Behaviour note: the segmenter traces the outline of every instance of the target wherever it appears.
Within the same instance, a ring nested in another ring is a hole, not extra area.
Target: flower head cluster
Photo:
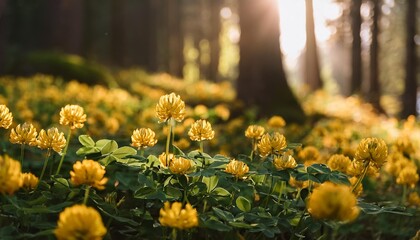
[[[401,170],[396,180],[397,184],[402,185],[406,185],[410,187],[411,188],[415,188],[416,185],[419,180],[419,176],[416,168],[405,168]]]
[[[181,157],[175,157],[170,161],[169,166],[170,171],[175,174],[180,174],[180,175],[188,173],[191,167],[191,161],[185,158]]]
[[[334,220],[338,221],[349,222],[355,220],[359,214],[360,210],[357,205],[357,201],[356,197],[348,186],[342,185],[337,185],[330,182],[325,182],[313,190],[313,192],[308,201],[307,206],[308,211],[313,217],[317,219]]]
[[[7,107],[8,106],[2,105],[0,105],[0,128],[3,128],[8,129],[12,123],[13,122],[13,118],[12,114]]]
[[[164,207],[160,209],[160,214],[159,221],[163,227],[164,226],[180,229],[187,229],[192,228],[198,226],[198,215],[196,209],[194,208],[188,203],[185,206],[185,208],[182,208],[182,203],[178,202],[175,202],[171,204],[169,202],[165,202]]]
[[[297,162],[296,161],[291,154],[286,153],[280,156],[275,156],[273,160],[273,163],[277,170],[292,169],[296,167],[297,166]]]
[[[139,149],[141,148],[145,148],[154,146],[157,142],[156,135],[154,131],[149,128],[141,128],[133,131],[133,133],[131,137],[131,146],[136,147]]]
[[[78,161],[73,165],[73,171],[70,172],[71,179],[71,183],[76,186],[84,184],[98,189],[99,190],[103,190],[105,187],[106,182],[107,184],[108,179],[104,177],[106,172],[103,166],[97,162],[93,160],[83,160],[82,162]]]
[[[327,163],[328,167],[332,170],[338,171],[347,174],[349,166],[352,164],[350,158],[342,154],[334,154],[328,159]]]
[[[74,205],[66,208],[60,213],[59,218],[56,229],[54,231],[56,238],[60,240],[72,240],[76,239],[89,240],[99,240],[103,238],[107,231],[102,221],[100,214],[94,208],[83,205]]]
[[[31,190],[35,189],[38,184],[39,180],[34,174],[30,173],[23,173],[21,174],[22,182],[22,188],[26,189],[27,190]]]
[[[420,207],[420,197],[418,193],[417,192],[413,192],[409,194],[407,200],[408,204],[412,206],[419,207]]]
[[[258,146],[259,153],[261,157],[265,157],[269,155],[270,154],[280,154],[282,150],[284,150],[287,146],[286,142],[286,138],[281,134],[277,132],[276,132],[271,135],[268,133],[264,134],[261,139],[257,146]]]
[[[10,137],[10,142],[14,144],[26,144],[32,146],[36,146],[37,144],[37,131],[35,127],[32,124],[28,123],[24,123],[24,124],[16,126],[16,128],[11,130]]]
[[[245,136],[248,138],[258,140],[262,137],[265,131],[264,127],[257,125],[249,125],[245,132]]]
[[[37,140],[37,144],[39,148],[44,149],[52,149],[59,154],[66,145],[66,140],[64,136],[64,133],[60,132],[59,132],[57,128],[53,127],[54,128],[51,128],[46,131],[43,128],[40,132]]]
[[[289,185],[297,189],[303,189],[308,187],[309,186],[309,182],[308,180],[304,181],[297,180],[295,177],[291,176],[289,180]]]
[[[180,122],[184,119],[185,115],[185,104],[183,100],[181,100],[180,96],[175,94],[176,93],[172,93],[160,97],[158,104],[156,106],[156,114],[159,119],[159,122],[165,122],[170,119],[172,118],[177,121]]]
[[[168,157],[167,159],[166,154],[165,152],[161,154],[160,154],[158,158],[159,158],[160,163],[162,167],[169,167],[170,163],[174,158],[174,154],[170,153],[169,152]]]
[[[285,126],[286,124],[285,120],[280,116],[272,116],[268,121],[267,123],[269,127],[274,128],[281,128]]]
[[[86,114],[84,114],[84,110],[81,106],[77,105],[66,105],[65,107],[61,108],[60,115],[59,123],[62,125],[66,125],[70,126],[70,129],[81,128],[83,127],[87,119]]]
[[[192,124],[192,125],[188,133],[189,136],[191,140],[196,141],[210,140],[214,138],[215,133],[210,123],[206,120],[201,119],[196,121]]]
[[[241,161],[233,160],[229,162],[226,167],[225,172],[229,173],[233,175],[237,178],[243,178],[243,176],[249,172],[249,168],[247,164]]]
[[[306,146],[300,151],[299,151],[297,156],[300,161],[304,163],[305,166],[307,166],[311,165],[315,163],[319,163],[321,158],[321,155],[319,151],[316,147],[312,146]]]
[[[388,149],[386,144],[384,140],[376,138],[365,138],[360,142],[355,154],[355,160],[358,161],[364,162],[365,161],[371,161],[378,169],[384,164],[388,154]]]
[[[0,193],[3,194],[7,194],[11,195],[16,191],[22,186],[21,168],[21,164],[17,161],[13,159],[6,155],[4,156],[0,156]]]

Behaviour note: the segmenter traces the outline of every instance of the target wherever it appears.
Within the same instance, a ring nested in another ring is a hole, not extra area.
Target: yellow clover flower
[[[82,162],[78,161],[73,165],[73,171],[70,172],[71,179],[71,183],[75,186],[82,185],[82,184],[90,186],[98,189],[99,190],[103,190],[105,187],[106,182],[107,184],[108,179],[104,177],[106,172],[103,166],[97,162],[93,160],[83,160]]]
[[[154,146],[157,142],[156,135],[154,131],[149,128],[141,128],[133,131],[133,133],[131,137],[131,146],[136,147],[139,149],[141,148],[145,148]]]
[[[273,160],[273,163],[277,170],[292,169],[296,167],[297,165],[297,163],[295,159],[289,154],[286,153],[281,156],[275,156]]]
[[[38,184],[39,180],[34,174],[30,173],[23,173],[21,174],[22,182],[22,188],[26,189],[27,190],[31,190],[35,189]]]
[[[78,128],[82,128],[87,119],[86,114],[84,114],[84,110],[81,106],[77,105],[66,105],[65,107],[61,108],[60,115],[59,123],[62,125],[67,125],[72,129]]]
[[[268,133],[264,134],[261,139],[257,146],[258,146],[259,153],[261,157],[265,157],[269,155],[270,154],[280,154],[282,150],[284,150],[287,146],[286,142],[286,138],[281,134],[277,132],[274,132],[272,136]]]
[[[88,207],[84,205],[74,205],[66,208],[60,213],[56,228],[53,232],[58,240],[73,240],[77,239],[84,240],[101,240],[105,235],[107,231],[102,221],[102,219],[98,211],[91,207]]]
[[[159,101],[155,108],[157,117],[159,118],[159,122],[165,122],[170,119],[172,118],[177,121],[180,122],[184,119],[185,115],[185,104],[183,100],[181,100],[180,96],[175,94],[176,93],[172,93],[160,97]]]
[[[20,188],[21,188],[23,182],[21,176],[21,163],[13,159],[6,155],[4,156],[0,156],[0,194],[7,194],[11,195]]]
[[[410,187],[411,188],[415,188],[416,185],[419,180],[419,176],[416,168],[410,168],[406,167],[400,172],[396,180],[397,184],[402,185],[406,185]]]
[[[337,185],[330,182],[324,182],[318,187],[314,189],[307,203],[307,207],[308,211],[314,218],[319,219],[341,221],[345,222],[349,222],[354,220],[358,217],[360,210],[357,205],[357,201],[356,197],[348,186],[342,185]]]
[[[286,124],[285,120],[280,116],[272,116],[268,121],[267,123],[269,127],[274,128],[281,128],[285,126]]]
[[[376,138],[366,138],[361,140],[355,154],[355,160],[361,162],[370,161],[379,169],[385,162],[387,158],[388,153],[388,149],[386,144],[384,140]]]
[[[347,174],[347,171],[349,167],[352,163],[350,158],[342,154],[334,154],[328,159],[327,164],[330,169],[333,170],[341,172]]]
[[[46,131],[43,128],[40,132],[37,140],[37,144],[39,148],[44,149],[52,149],[59,154],[66,145],[66,140],[64,136],[64,133],[60,132],[59,132],[57,128],[53,127],[54,128],[51,128]]]
[[[420,197],[418,193],[417,192],[413,192],[408,195],[407,201],[410,206],[419,207],[420,207]]]
[[[37,144],[37,131],[35,127],[31,124],[25,122],[24,124],[16,126],[16,128],[11,130],[10,137],[10,142],[14,144],[26,144],[32,146],[36,146]]]
[[[174,158],[174,154],[170,153],[168,154],[168,158],[166,158],[166,154],[165,152],[158,156],[161,166],[166,168],[167,167],[171,164],[170,163]]]
[[[305,166],[309,166],[315,163],[320,163],[321,157],[321,155],[319,151],[316,147],[312,146],[306,146],[300,151],[299,151],[297,156],[299,160],[303,162]]]
[[[257,125],[249,125],[245,132],[245,136],[248,138],[258,140],[262,137],[265,131],[264,127]]]
[[[303,189],[308,187],[309,186],[309,182],[308,180],[304,181],[296,180],[296,178],[292,176],[291,176],[289,180],[289,185],[297,189]]]
[[[206,120],[201,119],[196,121],[192,124],[192,125],[188,133],[189,136],[191,140],[196,141],[210,140],[214,138],[215,133],[210,123]]]
[[[13,122],[13,118],[12,114],[7,107],[8,106],[2,105],[0,105],[0,128],[3,128],[8,129],[12,123]]]
[[[175,174],[180,174],[180,175],[188,173],[191,167],[191,161],[187,159],[182,157],[177,157],[179,158],[174,158],[170,161],[169,166],[170,171]]]
[[[243,178],[243,176],[249,172],[249,168],[247,164],[241,161],[233,160],[226,165],[225,172],[229,173],[233,175],[237,178]]]
[[[162,224],[160,225],[183,230],[191,228],[198,226],[198,217],[197,210],[188,203],[185,206],[185,208],[182,208],[182,203],[178,202],[174,202],[172,205],[168,202],[164,202],[164,207],[160,209],[160,213],[159,222]]]

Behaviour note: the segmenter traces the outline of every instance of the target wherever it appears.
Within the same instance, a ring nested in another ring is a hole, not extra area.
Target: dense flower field
[[[402,120],[387,118],[374,114],[370,106],[355,98],[333,97],[319,91],[303,101],[306,113],[312,116],[305,125],[289,124],[280,116],[256,120],[252,110],[236,116],[230,112],[237,110],[232,87],[226,83],[215,84],[202,81],[188,84],[167,75],[146,75],[137,70],[119,72],[121,87],[111,89],[101,86],[90,86],[73,81],[67,83],[53,77],[41,75],[25,78],[0,77],[0,130],[1,135],[0,176],[0,239],[278,239],[400,239],[419,238],[420,220],[419,174],[420,158],[420,128],[414,117]]]

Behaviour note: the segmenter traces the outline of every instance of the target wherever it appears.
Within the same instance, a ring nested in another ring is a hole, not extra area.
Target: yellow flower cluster
[[[308,212],[316,219],[331,220],[346,222],[349,222],[355,220],[359,214],[360,210],[357,205],[357,201],[356,197],[348,186],[342,185],[337,185],[330,182],[325,182],[318,187],[314,189],[312,194],[309,198],[307,205]]]
[[[182,203],[178,202],[175,202],[171,204],[169,202],[165,202],[164,207],[160,209],[160,213],[159,222],[162,224],[160,225],[183,230],[191,228],[198,226],[198,217],[197,210],[188,203],[185,206],[185,208],[182,208]]]
[[[292,169],[296,167],[297,166],[297,162],[296,161],[291,154],[287,153],[282,154],[284,155],[279,156],[275,156],[273,160],[273,163],[277,170]]]
[[[156,106],[155,111],[156,109],[156,114],[159,120],[159,122],[165,122],[172,118],[176,121],[180,122],[184,119],[185,115],[185,104],[183,100],[181,100],[180,96],[175,94],[176,93],[171,93],[160,97],[158,104]]]
[[[169,164],[169,168],[172,173],[176,174],[180,174],[180,175],[188,173],[191,167],[191,161],[185,158],[181,157],[176,157],[172,159],[171,159]]]
[[[275,132],[271,135],[268,133],[264,134],[258,144],[258,150],[261,157],[265,157],[271,154],[279,155],[286,147],[287,146],[286,142],[286,138],[281,134],[279,132]]]
[[[60,132],[59,132],[57,128],[53,127],[54,128],[51,128],[46,131],[43,128],[40,132],[37,140],[37,144],[39,148],[44,149],[52,149],[59,154],[66,145],[66,140],[64,136],[64,133]]]
[[[388,148],[384,140],[376,138],[366,138],[361,140],[355,154],[355,160],[361,162],[371,162],[379,169],[385,162],[387,158],[388,154]]]
[[[20,124],[14,129],[11,130],[10,137],[10,142],[14,144],[24,144],[32,146],[36,146],[37,144],[37,131],[35,127],[31,124],[29,123],[25,123],[21,125]]]
[[[7,107],[8,106],[2,105],[0,105],[0,128],[3,128],[8,129],[12,123],[13,122],[13,118],[12,114]]]
[[[106,172],[103,166],[97,162],[93,160],[83,160],[82,162],[78,161],[73,165],[73,169],[70,173],[71,179],[71,183],[76,186],[81,185],[87,185],[95,188],[102,191],[105,187],[106,182],[107,183],[108,179],[104,177]]]
[[[160,154],[158,158],[162,167],[167,167],[171,164],[170,163],[174,158],[174,154],[170,153],[169,152],[168,157],[167,159],[166,154],[165,152],[161,154]]]
[[[225,172],[229,173],[233,175],[237,178],[243,178],[245,174],[246,174],[249,172],[249,168],[247,164],[241,161],[233,160],[229,162],[226,167]]]
[[[60,213],[56,228],[54,231],[56,238],[60,240],[101,240],[105,235],[107,231],[102,221],[100,214],[94,208],[83,205],[74,205],[66,208]]]
[[[22,182],[22,188],[23,188],[29,191],[35,189],[39,182],[39,179],[34,174],[30,173],[23,173],[21,174]]]
[[[411,188],[415,188],[416,185],[419,180],[419,176],[417,172],[417,168],[405,168],[401,170],[396,180],[397,184],[402,185],[406,185],[410,187]]]
[[[302,161],[306,167],[316,163],[321,163],[321,155],[319,151],[316,147],[312,146],[307,146],[303,148],[303,149],[299,151],[297,156],[301,163]]]
[[[284,127],[286,124],[285,120],[280,116],[272,116],[268,121],[267,123],[269,127],[276,129],[278,129]]]
[[[188,133],[189,136],[191,140],[196,141],[210,140],[214,138],[215,133],[210,123],[206,120],[201,119],[196,121],[192,124],[192,125]]]
[[[350,166],[352,163],[349,157],[346,156],[342,154],[334,154],[328,159],[327,164],[330,169],[333,170],[339,171],[343,173],[348,174],[348,170]]]
[[[7,194],[11,195],[21,187],[23,183],[21,175],[21,164],[17,161],[13,159],[6,155],[4,156],[0,156],[0,193],[3,194]]]
[[[246,129],[245,134],[246,137],[251,139],[258,140],[262,137],[265,131],[264,127],[257,125],[251,125]]]
[[[133,131],[131,138],[131,146],[136,147],[139,149],[144,148],[150,147],[154,146],[157,142],[156,135],[154,131],[149,128],[141,128]]]
[[[59,123],[62,125],[68,125],[71,129],[82,128],[87,119],[86,114],[84,114],[84,110],[81,106],[77,105],[66,105],[65,107],[61,108],[60,115]]]

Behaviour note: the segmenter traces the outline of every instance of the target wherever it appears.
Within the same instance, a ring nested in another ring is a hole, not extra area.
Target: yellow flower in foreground
[[[187,229],[192,228],[198,226],[198,217],[197,210],[188,203],[185,206],[185,208],[182,208],[182,203],[178,202],[174,202],[172,205],[168,202],[164,202],[164,207],[160,209],[160,214],[159,221],[163,227],[164,226],[180,229]]]
[[[159,122],[165,122],[171,118],[172,118],[177,121],[180,122],[184,119],[185,115],[185,104],[183,100],[181,100],[180,96],[175,94],[176,93],[172,93],[160,97],[159,101],[155,108],[157,117],[159,118]]]
[[[289,154],[284,154],[281,156],[275,156],[273,160],[273,163],[277,170],[292,169],[296,167],[297,165],[296,160]]]
[[[84,122],[86,122],[87,118],[82,107],[78,105],[66,105],[65,107],[61,108],[60,115],[59,123],[62,125],[66,125],[70,126],[70,129],[81,128],[84,126]]]
[[[412,206],[419,207],[420,207],[420,197],[418,193],[417,192],[413,192],[409,194],[407,200],[408,204]]]
[[[193,123],[188,133],[189,136],[191,140],[196,141],[210,140],[214,138],[214,136],[215,132],[214,132],[210,123],[206,120],[204,120],[200,119]]]
[[[0,156],[0,194],[7,194],[11,195],[16,191],[22,186],[21,169],[21,163],[13,159],[6,155],[4,156]]]
[[[84,205],[74,205],[66,208],[60,213],[58,222],[57,223],[57,227],[54,231],[55,236],[59,240],[101,240],[105,235],[107,231],[102,221],[102,219],[98,211],[91,207],[88,207]]]
[[[269,127],[274,128],[281,128],[285,126],[286,124],[285,120],[280,116],[273,116],[268,120],[267,124],[268,122]]]
[[[320,187],[315,188],[307,203],[307,207],[308,211],[314,218],[319,219],[341,221],[345,222],[349,222],[355,220],[359,214],[360,210],[357,205],[357,201],[356,196],[352,193],[350,187],[343,185],[337,185],[330,182],[325,182],[319,186]]]
[[[83,160],[82,162],[78,161],[73,165],[73,171],[70,172],[71,179],[71,183],[76,186],[84,184],[98,189],[99,190],[103,190],[105,187],[106,182],[107,184],[108,179],[104,177],[106,171],[102,165],[97,162],[93,160]]]
[[[328,167],[332,170],[333,170],[348,174],[347,173],[347,171],[349,167],[352,163],[349,157],[346,156],[341,154],[333,154],[329,159],[327,163]]]
[[[170,171],[175,174],[187,174],[191,167],[191,161],[182,157],[177,157],[179,158],[175,158],[170,161],[169,166]]]
[[[26,144],[31,146],[35,146],[37,145],[37,141],[36,136],[37,138],[37,133],[36,129],[32,124],[28,123],[24,123],[24,124],[16,126],[16,128],[11,130],[10,137],[10,142],[14,144]]]
[[[259,140],[263,135],[265,131],[264,127],[257,125],[249,125],[245,132],[245,135],[247,138]]]
[[[8,129],[12,123],[13,122],[13,118],[12,114],[7,107],[8,106],[2,105],[0,105],[0,128],[3,128]]]
[[[384,164],[388,154],[388,149],[386,144],[384,140],[376,138],[366,138],[361,140],[355,154],[355,160],[360,162],[369,161],[373,162],[374,164],[378,169]]]
[[[174,155],[171,153],[168,154],[168,159],[166,159],[166,153],[161,153],[163,154],[159,155],[159,160],[161,164],[161,166],[166,167],[168,167],[169,166],[171,161],[174,159]]]
[[[415,188],[416,185],[419,180],[419,176],[417,173],[417,169],[415,168],[404,168],[399,174],[396,180],[397,184],[402,185],[406,185],[410,187],[411,188]]]
[[[157,142],[156,135],[154,131],[149,128],[141,128],[133,131],[133,133],[131,137],[131,146],[136,147],[139,149],[141,148],[145,148],[154,146]]]
[[[36,189],[34,188],[38,185],[39,179],[34,174],[30,173],[23,173],[21,174],[22,182],[22,188],[26,189],[27,190],[31,190]]]
[[[57,128],[54,127],[49,129],[46,131],[42,129],[39,134],[37,141],[37,144],[39,148],[44,149],[52,149],[59,154],[66,145],[66,140],[64,136],[64,133],[60,132],[59,132]]]
[[[261,139],[257,146],[258,146],[259,153],[261,157],[265,157],[269,155],[270,154],[280,154],[282,150],[286,148],[287,144],[286,143],[286,138],[281,134],[277,132],[275,132],[272,136],[268,133],[264,134]]]
[[[225,172],[229,173],[233,175],[237,178],[241,178],[246,174],[249,172],[249,168],[246,163],[245,163],[241,161],[233,160],[229,162],[226,167]]]

